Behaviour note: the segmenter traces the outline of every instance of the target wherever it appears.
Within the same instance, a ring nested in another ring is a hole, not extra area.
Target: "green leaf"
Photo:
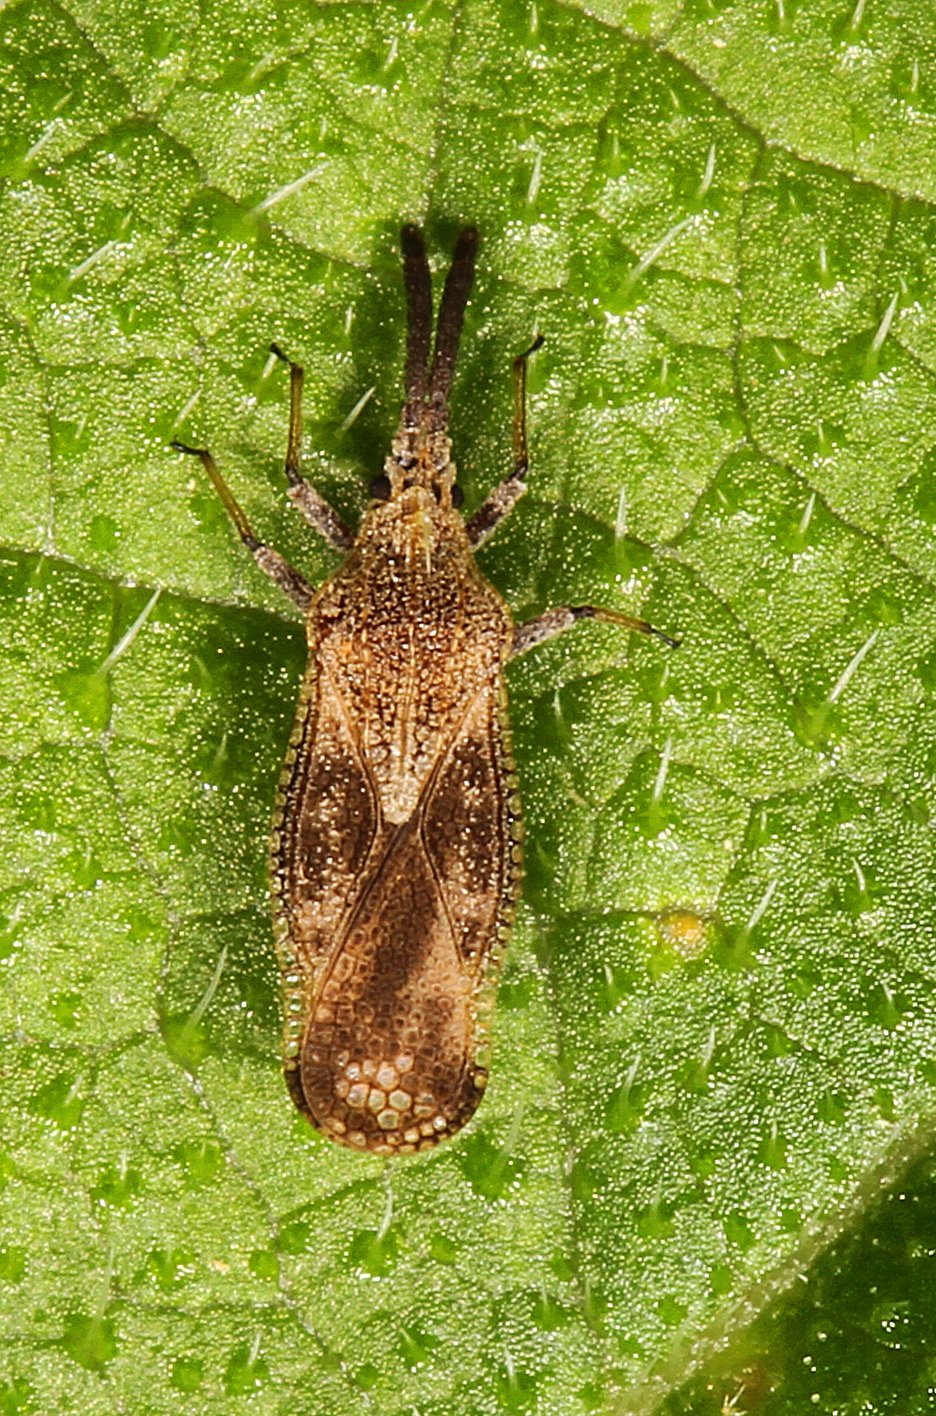
[[[936,1107],[934,768],[936,764],[934,87],[932,7],[815,0],[463,4],[97,5],[24,0],[0,12],[0,574],[3,1046],[0,1411],[402,1413],[715,1411],[744,1385],[744,1410],[890,1410],[926,1386],[925,1359],[875,1369],[839,1335],[922,1332],[931,1181],[921,1161],[915,1214],[886,1285],[867,1257],[878,1219],[869,1202],[931,1138]],[[278,1009],[264,876],[267,819],[303,660],[302,628],[245,555],[199,467],[168,449],[173,437],[211,447],[258,533],[318,582],[336,559],[302,530],[282,494],[287,388],[265,352],[273,339],[304,364],[306,472],[344,518],[357,520],[396,423],[405,330],[396,233],[404,219],[423,223],[437,270],[466,221],[484,238],[453,399],[455,450],[469,511],[510,466],[510,360],[539,328],[547,340],[530,368],[530,493],[478,560],[520,619],[562,602],[639,611],[684,642],[677,653],[593,623],[531,653],[508,674],[529,841],[526,897],[500,988],[491,1086],[475,1121],[449,1145],[390,1167],[322,1141],[291,1110],[278,1069]],[[809,1393],[791,1375],[818,1331],[813,1294],[835,1319],[835,1362],[814,1362]],[[857,1264],[818,1262],[805,1308],[782,1296],[830,1239]],[[867,1279],[881,1311],[848,1294]]]

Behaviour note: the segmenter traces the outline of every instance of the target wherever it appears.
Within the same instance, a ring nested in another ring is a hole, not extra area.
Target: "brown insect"
[[[520,891],[522,830],[503,679],[504,663],[585,618],[610,622],[675,643],[641,620],[590,606],[556,608],[515,627],[505,602],[476,568],[474,554],[526,490],[525,367],[540,339],[514,361],[513,469],[464,522],[456,510],[462,499],[450,455],[448,398],[479,237],[471,227],[460,234],[442,295],[431,366],[431,276],[420,231],[407,225],[401,235],[408,314],[405,401],[398,430],[356,537],[298,471],[303,370],[272,347],[291,369],[290,423],[285,467],[289,498],[313,528],[345,559],[318,591],[254,534],[207,451],[172,445],[201,459],[242,540],[258,564],[305,616],[309,656],[276,800],[270,852],[275,938],[282,974],[285,1016],[284,1071],[293,1102],[311,1124],[337,1142],[361,1150],[400,1154],[429,1148],[464,1125],[480,1102],[488,1076],[488,1037],[498,969]]]

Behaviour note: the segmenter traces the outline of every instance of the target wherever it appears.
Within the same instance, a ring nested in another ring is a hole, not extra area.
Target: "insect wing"
[[[338,699],[319,675],[291,761],[274,878],[280,881],[287,996],[287,1078],[295,1103],[311,1122],[333,1138],[357,1148],[400,1153],[426,1148],[461,1127],[478,1105],[487,1077],[483,1051],[494,984],[492,971],[517,889],[516,819],[504,805],[512,782],[502,740],[503,697],[496,681],[478,692],[426,785],[416,810],[406,822],[394,825],[383,820],[367,766],[355,747]]]

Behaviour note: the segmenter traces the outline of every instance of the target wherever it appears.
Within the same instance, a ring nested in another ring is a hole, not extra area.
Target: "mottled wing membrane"
[[[355,745],[340,694],[321,670],[311,682],[284,773],[281,818],[274,836],[273,875],[287,1014],[286,1076],[295,1104],[313,1124],[344,1145],[397,1154],[427,1148],[462,1126],[477,1106],[487,1079],[486,1034],[502,937],[506,935],[519,880],[519,822],[512,761],[505,739],[504,702],[498,673],[475,696],[437,761],[412,816],[402,824],[388,823],[381,814],[369,767]]]
[[[307,939],[332,937],[347,912],[369,858],[381,816],[372,782],[362,765],[358,745],[334,688],[321,673],[315,682],[305,681],[292,739],[283,770],[279,797],[290,804],[284,812],[281,805],[272,847],[274,867],[286,886],[290,930]]]
[[[520,804],[508,752],[505,697],[497,684],[475,698],[434,777],[421,814],[424,846],[436,878],[452,936],[464,965],[472,969],[482,963],[510,902],[520,863]]]

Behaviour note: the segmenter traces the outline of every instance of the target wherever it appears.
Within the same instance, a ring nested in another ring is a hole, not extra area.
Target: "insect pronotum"
[[[299,473],[302,368],[271,347],[291,368],[291,408],[285,468],[289,498],[306,520],[345,559],[317,590],[255,535],[207,451],[173,444],[200,459],[253,559],[304,615],[309,655],[275,803],[269,858],[275,937],[282,977],[285,1019],[284,1072],[295,1107],[324,1135],[357,1150],[401,1154],[427,1149],[463,1126],[478,1106],[488,1078],[488,1039],[498,968],[520,891],[522,826],[503,677],[506,662],[584,619],[596,619],[672,641],[642,620],[591,606],[553,608],[516,627],[503,599],[478,571],[473,556],[526,490],[525,368],[540,339],[514,361],[513,468],[465,521],[450,450],[448,397],[479,236],[469,227],[458,237],[440,305],[431,362],[431,279],[421,231],[409,224],[400,233],[408,314],[405,396],[399,427],[356,536]]]

